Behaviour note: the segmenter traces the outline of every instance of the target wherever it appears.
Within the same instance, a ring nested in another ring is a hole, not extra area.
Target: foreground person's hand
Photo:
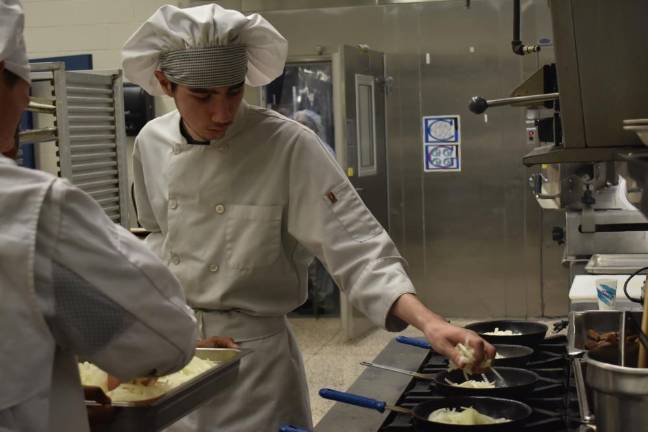
[[[198,341],[196,345],[197,348],[230,348],[235,349],[240,348],[234,341],[231,337],[221,336],[213,336]]]

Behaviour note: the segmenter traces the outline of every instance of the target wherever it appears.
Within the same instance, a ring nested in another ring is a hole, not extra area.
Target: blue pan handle
[[[332,389],[324,388],[319,390],[319,395],[324,398],[357,406],[376,410],[382,413],[385,411],[386,403],[385,401],[381,401],[366,397],[345,392],[337,391]]]
[[[410,345],[422,348],[428,349],[432,349],[432,346],[427,342],[423,340],[404,336],[397,336],[396,341],[403,344]]]
[[[308,432],[307,430],[298,428],[294,426],[290,425],[285,425],[280,427],[279,432]]]

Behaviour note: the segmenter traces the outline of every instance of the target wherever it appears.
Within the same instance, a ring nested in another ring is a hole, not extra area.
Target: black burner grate
[[[533,408],[533,413],[520,432],[573,432],[578,430],[579,424],[576,420],[579,416],[578,403],[569,361],[567,357],[567,338],[561,335],[548,338],[536,348],[534,354],[525,368],[536,372],[540,377],[540,381],[528,397],[520,400]],[[429,382],[424,380],[413,379],[397,403],[397,405],[411,408],[417,404],[441,396]],[[401,432],[414,430],[409,416],[392,412],[387,418],[379,430],[385,432]],[[432,351],[426,358],[420,368],[418,372],[429,373],[435,373],[447,368],[447,360]]]

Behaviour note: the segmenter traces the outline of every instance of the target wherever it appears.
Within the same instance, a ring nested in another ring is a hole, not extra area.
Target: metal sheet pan
[[[99,406],[96,402],[87,401],[86,405],[89,411],[94,410],[95,414],[91,426],[92,432],[148,432],[159,431],[185,416],[222,391],[227,391],[227,387],[235,381],[240,361],[245,355],[249,354],[250,350],[242,350],[218,348],[200,348],[195,351],[198,357],[219,362],[216,366],[175,388],[156,399],[150,401],[129,403],[120,403],[116,402],[109,406]]]
[[[637,270],[648,265],[648,254],[594,254],[590,259],[586,265],[585,270],[592,274],[629,274],[633,273]]]

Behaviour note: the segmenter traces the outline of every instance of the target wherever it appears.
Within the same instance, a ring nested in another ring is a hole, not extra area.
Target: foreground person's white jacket
[[[181,368],[192,357],[196,340],[195,319],[185,303],[178,281],[146,246],[121,227],[113,223],[92,198],[66,181],[42,172],[18,167],[12,160],[0,155],[0,432],[75,431],[89,430],[75,357],[90,361],[123,380],[150,374],[166,374]]]

